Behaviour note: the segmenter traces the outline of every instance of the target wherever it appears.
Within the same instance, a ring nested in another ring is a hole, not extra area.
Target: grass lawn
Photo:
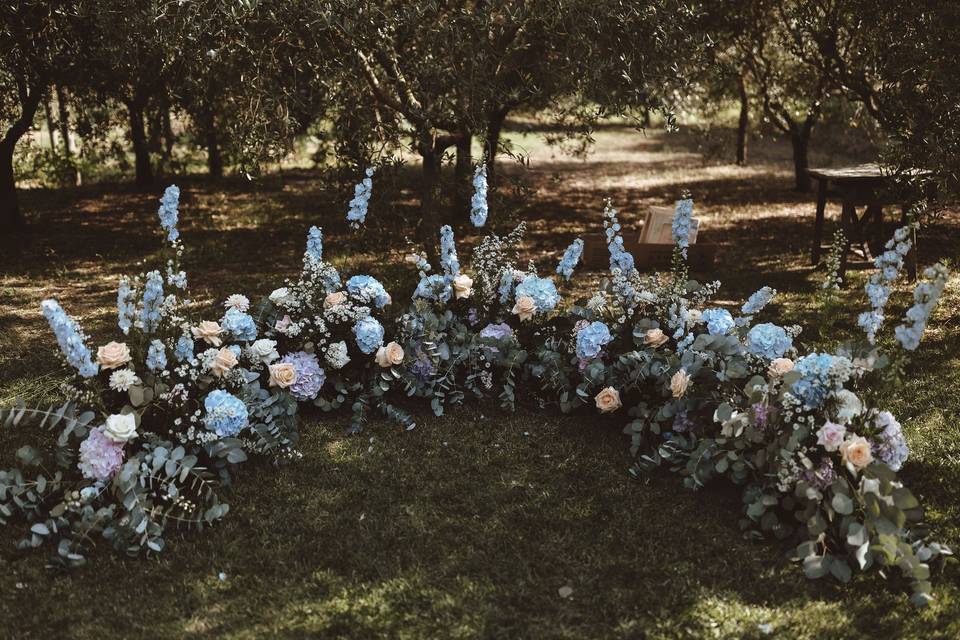
[[[16,531],[0,528],[0,636],[15,638],[195,637],[812,638],[960,638],[960,570],[955,564],[936,577],[935,602],[927,610],[915,610],[893,580],[868,573],[847,585],[807,581],[779,544],[746,542],[739,533],[740,503],[736,489],[721,485],[693,494],[667,473],[633,481],[621,421],[520,411],[514,416],[472,403],[440,419],[423,415],[412,432],[382,423],[360,436],[343,436],[348,416],[305,412],[301,461],[278,468],[259,462],[246,465],[228,499],[232,510],[221,527],[174,542],[159,558],[129,561],[103,548],[86,568],[68,574],[46,569],[44,553],[21,554],[12,549]],[[598,227],[604,197],[612,197],[626,224],[636,222],[648,204],[664,204],[689,188],[696,200],[703,241],[719,245],[715,277],[725,282],[718,302],[735,303],[765,283],[782,291],[770,319],[804,325],[803,347],[831,346],[853,330],[851,323],[865,302],[860,294],[864,272],[853,272],[850,292],[828,305],[817,294],[820,278],[806,263],[814,207],[810,195],[792,193],[787,148],[770,142],[754,149],[750,168],[702,164],[685,137],[609,129],[599,132],[596,152],[584,161],[558,155],[532,137],[514,133],[512,141],[531,156],[531,168],[510,173],[535,193],[499,209],[493,205],[491,221],[498,232],[523,219],[530,227],[526,254],[549,269],[573,236]],[[111,332],[117,275],[133,271],[159,247],[154,222],[156,195],[108,185],[58,192],[33,190],[22,197],[37,232],[3,247],[0,256],[0,403],[19,395],[38,401],[57,397],[56,345],[38,310],[42,297],[57,297],[99,344]],[[297,273],[306,226],[324,225],[327,254],[342,266],[409,286],[412,275],[397,268],[409,217],[416,213],[411,191],[396,187],[371,208],[371,231],[358,240],[343,225],[344,193],[324,188],[308,170],[270,177],[258,192],[231,181],[218,185],[186,179],[180,219],[196,303],[204,305],[235,291],[258,297]],[[885,403],[903,423],[913,450],[902,475],[921,499],[938,538],[960,549],[960,279],[954,276],[902,387]],[[956,271],[960,215],[955,209],[923,231],[921,262],[945,258]],[[0,432],[0,465],[12,463],[14,449],[37,438],[26,432]],[[890,310],[900,314],[908,301],[904,292]],[[398,302],[409,287],[389,286]]]

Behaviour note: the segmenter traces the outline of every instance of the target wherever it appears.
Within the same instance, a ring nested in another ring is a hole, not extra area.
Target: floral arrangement
[[[273,291],[251,316],[246,297],[231,295],[219,322],[189,320],[176,226],[176,196],[168,189],[159,215],[173,252],[164,278],[158,271],[121,283],[118,304],[125,343],[107,343],[94,357],[79,326],[50,300],[43,307],[66,360],[77,372],[69,398],[85,412],[12,409],[0,415],[13,424],[34,415],[43,423],[67,424],[58,440],[59,471],[30,480],[19,468],[0,474],[0,518],[11,518],[13,502],[32,528],[24,546],[36,546],[49,536],[61,536],[60,555],[72,562],[95,530],[128,552],[160,549],[162,528],[172,522],[211,523],[227,511],[216,490],[249,452],[294,457],[296,402],[309,402],[327,411],[349,404],[357,431],[375,410],[411,429],[416,423],[402,408],[426,400],[436,415],[471,398],[496,398],[510,410],[521,401],[563,412],[590,411],[622,418],[635,455],[634,474],[662,468],[677,472],[690,490],[722,477],[742,487],[745,529],[751,536],[790,540],[807,576],[849,580],[854,570],[897,568],[913,585],[912,601],[921,606],[931,598],[930,571],[952,551],[926,539],[919,502],[896,475],[910,454],[901,426],[892,414],[870,404],[874,388],[891,380],[917,346],[948,277],[942,264],[928,268],[914,294],[914,304],[893,333],[904,350],[885,354],[875,345],[885,306],[906,251],[910,227],[896,232],[865,290],[872,306],[859,320],[867,339],[830,352],[802,352],[796,343],[802,328],[757,321],[777,292],[764,286],[735,311],[710,304],[721,284],[691,281],[685,267],[693,200],[678,200],[673,226],[675,263],[670,274],[642,277],[624,247],[617,212],[608,201],[603,216],[611,269],[594,294],[561,306],[561,291],[553,279],[519,263],[523,224],[504,237],[489,234],[475,247],[468,267],[461,264],[451,227],[441,228],[438,271],[415,249],[407,259],[420,276],[409,303],[390,318],[391,297],[372,275],[355,275],[345,280],[323,257],[321,229],[310,228],[300,277]],[[578,239],[568,247],[555,271],[564,284],[573,276],[584,246]],[[364,209],[369,186],[350,204]]]

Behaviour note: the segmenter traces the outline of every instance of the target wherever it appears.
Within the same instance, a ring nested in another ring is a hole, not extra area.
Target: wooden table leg
[[[823,230],[824,224],[827,187],[827,180],[822,178],[818,180],[818,190],[815,225],[813,243],[811,253],[811,262],[813,266],[817,266],[820,260]]]
[[[866,236],[867,247],[869,248],[871,257],[875,257],[882,252],[886,239],[884,235],[883,216],[883,211],[882,204],[875,202],[868,205],[864,218],[868,229]]]

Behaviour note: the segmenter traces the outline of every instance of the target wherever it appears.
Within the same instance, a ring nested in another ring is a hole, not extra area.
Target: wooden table
[[[826,203],[829,198],[841,202],[841,225],[848,242],[848,250],[853,241],[863,245],[871,245],[871,254],[880,251],[885,241],[883,226],[883,206],[888,205],[901,205],[901,223],[906,221],[908,206],[892,197],[893,178],[874,162],[849,167],[808,169],[809,176],[818,182],[815,227],[810,259],[814,266],[818,265],[821,257]],[[915,259],[909,259],[906,264],[911,278],[915,278],[916,270]],[[845,270],[846,250],[841,267],[841,277]],[[857,207],[863,207],[862,213],[858,214]]]

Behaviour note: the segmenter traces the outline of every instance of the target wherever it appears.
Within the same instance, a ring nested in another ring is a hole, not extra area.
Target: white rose
[[[231,349],[224,347],[219,350],[210,365],[210,369],[213,374],[218,377],[222,377],[232,369],[238,362],[237,356]]]
[[[469,298],[472,292],[473,279],[463,273],[454,278],[452,284],[456,299]]]
[[[190,328],[195,339],[200,339],[214,346],[219,346],[223,343],[219,336],[223,332],[220,326],[217,322],[211,321],[201,321],[197,327]]]
[[[526,321],[532,319],[536,311],[536,304],[532,297],[528,296],[522,296],[517,299],[512,311],[514,314],[518,315],[521,321]]]
[[[375,359],[378,365],[383,368],[388,368],[392,366],[402,364],[404,357],[404,351],[401,345],[392,341],[385,346],[381,346],[376,353]]]
[[[679,369],[672,377],[670,381],[670,386],[673,397],[678,398],[683,397],[686,393],[690,384],[691,376],[683,369]]]
[[[282,287],[274,290],[269,296],[269,300],[275,304],[279,304],[284,303],[289,301],[290,297],[290,290],[286,287]]]
[[[119,343],[112,341],[97,349],[97,363],[104,369],[113,369],[121,367],[130,362],[131,358],[129,349],[125,343]]]
[[[614,387],[607,387],[600,391],[595,397],[596,406],[600,412],[607,413],[615,411],[622,406],[619,393]]]
[[[252,360],[256,360],[264,364],[268,364],[277,359],[279,355],[276,349],[276,341],[264,338],[256,340],[249,348],[250,356]]]
[[[103,431],[104,435],[113,442],[120,443],[124,443],[137,437],[135,414],[130,414],[117,414],[109,416],[106,420]]]
[[[661,346],[667,342],[670,338],[660,329],[660,328],[647,330],[644,336],[644,345],[653,347],[655,349]]]

